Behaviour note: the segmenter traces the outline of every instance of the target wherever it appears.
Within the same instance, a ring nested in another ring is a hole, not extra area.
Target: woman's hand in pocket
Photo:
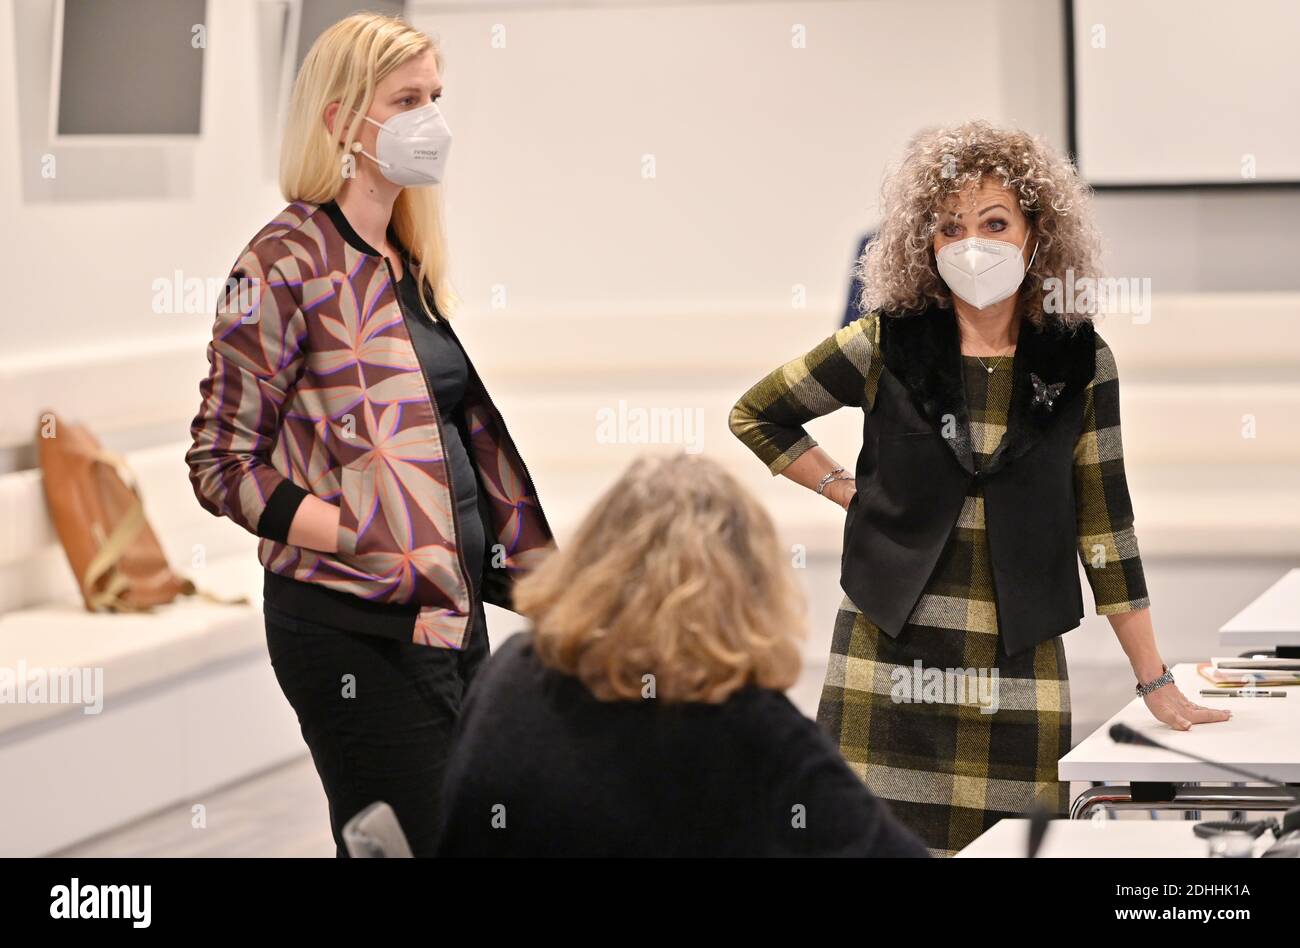
[[[829,497],[843,508],[847,510],[856,492],[856,482],[851,477],[830,482],[822,492]]]
[[[296,512],[288,534],[288,544],[324,553],[338,553],[340,507],[313,495],[308,495],[303,499]]]

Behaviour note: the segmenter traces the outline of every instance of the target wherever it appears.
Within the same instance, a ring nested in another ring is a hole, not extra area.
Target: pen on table
[[[1243,688],[1241,689],[1200,689],[1200,695],[1205,697],[1286,697],[1286,691],[1281,691]]]

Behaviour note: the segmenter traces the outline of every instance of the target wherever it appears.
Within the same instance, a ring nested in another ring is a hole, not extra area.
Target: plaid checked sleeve
[[[1113,353],[1097,334],[1096,372],[1085,393],[1083,427],[1074,452],[1074,470],[1079,554],[1094,594],[1097,615],[1108,615],[1138,610],[1150,605],[1133,524],[1134,518],[1123,465],[1118,374]]]
[[[809,351],[768,374],[745,393],[732,408],[728,421],[731,432],[767,465],[773,475],[777,475],[817,443],[803,427],[806,422],[845,406],[871,408],[880,374],[878,318],[873,312],[849,324]]]

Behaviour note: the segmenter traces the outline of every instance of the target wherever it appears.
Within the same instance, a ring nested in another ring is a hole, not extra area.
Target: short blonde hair
[[[1101,240],[1094,222],[1090,189],[1070,162],[1037,137],[1022,131],[1000,128],[979,120],[955,126],[922,130],[910,141],[900,162],[889,172],[881,192],[881,229],[858,263],[857,274],[865,283],[859,306],[865,312],[916,313],[932,303],[942,308],[951,308],[951,294],[938,272],[932,244],[944,200],[989,176],[1014,193],[1039,246],[1019,294],[1018,313],[1038,327],[1050,319],[1043,306],[1043,281],[1051,276],[1064,280],[1069,269],[1076,278],[1101,278]],[[1049,317],[1071,327],[1089,319],[1088,314],[1069,311]]]
[[[513,598],[516,611],[532,620],[536,650],[543,664],[579,678],[598,699],[613,700],[642,698],[647,675],[652,675],[657,699],[718,703],[747,684],[784,691],[796,681],[800,668],[800,641],[804,636],[804,596],[778,540],[773,521],[753,497],[715,461],[684,453],[638,458],[594,505],[570,542],[549,553],[541,565],[518,584]]]

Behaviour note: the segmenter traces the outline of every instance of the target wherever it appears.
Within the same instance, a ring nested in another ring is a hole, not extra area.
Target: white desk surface
[[[1300,645],[1300,567],[1290,571],[1220,628],[1220,642],[1225,645],[1246,646]]]
[[[1187,731],[1176,731],[1154,718],[1143,701],[1135,696],[1131,702],[1071,750],[1059,761],[1059,778],[1064,781],[1130,782],[1135,781],[1205,782],[1250,782],[1247,778],[1155,748],[1113,742],[1108,735],[1110,726],[1120,722],[1163,744],[1234,765],[1287,782],[1300,782],[1300,686],[1276,689],[1288,693],[1285,698],[1235,698],[1199,696],[1200,688],[1211,686],[1189,663],[1174,666],[1175,682],[1191,702],[1214,708],[1226,708],[1234,712],[1228,721],[1194,725]]]
[[[1178,819],[1143,819],[1085,820],[1053,820],[1049,825],[1037,858],[1208,858],[1208,841],[1194,836],[1194,822]],[[1003,819],[958,853],[955,858],[1025,858],[1030,821],[1026,819]],[[1264,833],[1255,843],[1256,856],[1277,841],[1271,833]]]

